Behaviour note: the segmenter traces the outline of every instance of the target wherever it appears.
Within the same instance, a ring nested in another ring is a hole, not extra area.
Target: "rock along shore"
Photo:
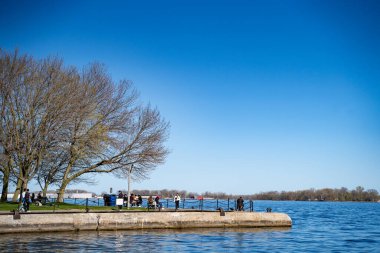
[[[14,219],[13,214],[5,215],[0,215],[0,233],[41,232],[68,231],[111,230],[163,229],[174,228],[172,229],[191,228],[248,228],[271,227],[292,227],[292,221],[287,214],[279,213],[243,212],[225,212],[224,216],[219,212],[180,212],[125,212],[103,213],[33,213],[21,214],[19,219]]]

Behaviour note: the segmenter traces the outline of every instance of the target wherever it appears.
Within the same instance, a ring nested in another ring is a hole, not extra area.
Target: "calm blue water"
[[[284,212],[289,214],[293,221],[293,227],[288,229],[215,229],[169,230],[121,231],[99,232],[53,233],[10,235],[0,235],[0,252],[7,252],[127,252],[202,252],[206,251],[213,252],[380,252],[380,203],[351,203],[321,202],[255,201],[255,211],[263,211],[270,206],[274,212]]]

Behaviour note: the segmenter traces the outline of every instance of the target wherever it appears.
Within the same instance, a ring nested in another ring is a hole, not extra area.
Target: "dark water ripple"
[[[0,235],[0,252],[127,252],[187,252],[380,252],[380,203],[302,202],[256,201],[255,206],[255,211],[263,211],[270,206],[274,212],[284,212],[290,215],[293,221],[293,227],[289,229],[208,229],[121,231],[95,232],[63,233],[22,234],[12,235]]]

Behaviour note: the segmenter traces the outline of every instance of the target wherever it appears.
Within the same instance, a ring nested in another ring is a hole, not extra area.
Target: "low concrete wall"
[[[166,228],[196,228],[253,227],[291,227],[292,221],[288,215],[281,213],[236,212],[226,212],[225,216],[221,216],[219,212],[121,212],[117,213],[53,213],[35,214],[31,213],[25,214],[21,214],[21,219],[14,219],[12,215],[0,215],[0,233],[33,232],[64,231],[97,230],[122,230],[143,229]]]

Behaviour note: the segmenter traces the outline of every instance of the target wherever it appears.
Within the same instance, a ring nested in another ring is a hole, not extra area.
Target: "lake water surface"
[[[293,228],[283,229],[202,229],[168,230],[118,231],[96,232],[20,234],[0,235],[0,252],[135,252],[268,252],[380,252],[380,203],[326,202],[261,201],[255,201],[254,210],[262,212],[268,207],[272,208],[273,212],[285,212],[293,219]]]

